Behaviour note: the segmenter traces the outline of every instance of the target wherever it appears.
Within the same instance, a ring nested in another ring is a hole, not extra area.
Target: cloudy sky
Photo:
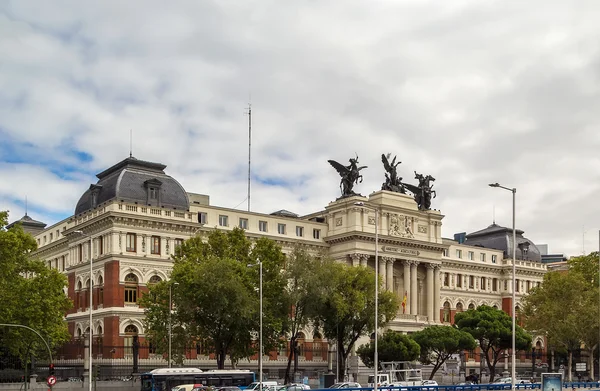
[[[600,2],[596,1],[383,0],[363,1],[346,0],[174,1],[31,2],[0,0],[0,210],[11,210],[11,221],[24,215],[24,201],[27,196],[30,216],[50,224],[72,214],[78,198],[101,171],[129,155],[129,131],[133,131],[133,156],[166,164],[168,172],[190,192],[209,194],[213,205],[246,209],[248,142],[246,107],[251,98],[253,125],[252,210],[266,213],[283,208],[302,214],[320,209],[339,196],[339,177],[327,162],[328,158],[344,163],[357,152],[366,178],[355,190],[368,195],[383,183],[382,153],[397,154],[402,163],[398,169],[406,181],[415,183],[413,170],[434,176],[438,197],[432,203],[445,214],[443,234],[482,229],[492,222],[494,208],[497,224],[511,226],[511,193],[486,186],[490,181],[517,188],[517,224],[534,243],[549,243],[550,251],[576,255],[597,249],[600,220]]]

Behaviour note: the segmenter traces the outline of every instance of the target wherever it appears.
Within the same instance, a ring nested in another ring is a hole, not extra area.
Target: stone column
[[[410,301],[411,297],[410,293],[411,289],[410,284],[410,261],[406,260],[402,260],[404,276],[403,274],[404,291],[401,294],[401,298],[403,301],[405,293],[407,297],[407,301],[405,309],[406,314],[411,314],[411,308]]]
[[[426,267],[427,276],[426,274],[427,292],[427,306],[426,304],[428,320],[430,322],[433,322],[434,306],[434,264],[428,263],[427,262]]]
[[[355,267],[359,266],[360,258],[360,254],[356,253],[352,254],[350,256],[352,262],[352,266]]]
[[[393,272],[394,258],[390,257],[385,257],[386,265],[386,289],[393,292],[394,291],[393,280]]]
[[[379,256],[379,275],[382,281],[382,283],[385,290],[386,282],[386,258],[388,257],[383,257]]]
[[[413,315],[418,315],[417,298],[417,292],[418,288],[417,281],[417,269],[419,262],[417,261],[411,261],[411,274],[410,272],[411,281],[410,285],[411,289],[410,296],[409,295],[411,314]]]
[[[360,265],[364,267],[367,267],[368,265],[368,259],[370,257],[366,254],[360,254]]]
[[[434,322],[439,323],[440,321],[440,287],[441,289],[440,273],[441,265],[436,265],[434,272]]]

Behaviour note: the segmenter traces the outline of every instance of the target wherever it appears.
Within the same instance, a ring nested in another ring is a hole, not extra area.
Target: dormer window
[[[90,187],[91,201],[90,199],[91,204],[91,208],[95,208],[98,204],[99,194],[103,186],[95,184],[91,184]]]
[[[147,205],[151,206],[160,207],[160,190],[162,182],[155,178],[153,178],[143,182],[146,189],[147,195]]]

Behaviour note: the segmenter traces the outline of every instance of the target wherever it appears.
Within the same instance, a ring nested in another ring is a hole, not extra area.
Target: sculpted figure
[[[356,155],[356,158],[349,158],[350,165],[345,166],[333,160],[328,160],[331,166],[335,168],[341,177],[340,186],[340,190],[343,198],[351,195],[357,195],[353,190],[354,183],[362,182],[363,176],[359,173],[363,169],[368,167],[366,166],[358,167],[358,155]]]

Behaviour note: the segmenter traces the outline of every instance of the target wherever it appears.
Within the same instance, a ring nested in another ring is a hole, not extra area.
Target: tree
[[[493,382],[495,375],[495,367],[499,360],[504,357],[505,350],[512,348],[512,317],[503,311],[487,306],[483,305],[474,309],[455,314],[455,323],[459,330],[464,331],[472,335],[478,342],[481,350],[485,357],[488,367],[490,375],[490,382]],[[518,325],[516,325],[515,344],[517,350],[529,350],[531,345],[531,335],[526,332]]]
[[[330,341],[335,340],[339,354],[339,375],[342,379],[346,366],[346,361],[349,354],[358,338],[374,331],[375,304],[375,276],[373,270],[363,267],[350,267],[344,264],[325,259],[322,262],[323,272],[319,277],[319,283],[322,288],[320,294],[318,312],[315,318],[316,328],[322,328],[324,336]],[[392,292],[380,290],[378,297],[378,316],[379,327],[383,327],[395,317],[398,307],[398,299]]]
[[[294,347],[300,331],[309,325],[316,313],[319,296],[319,288],[316,281],[319,281],[318,275],[322,271],[321,264],[316,258],[300,248],[296,248],[288,257],[284,274],[287,281],[287,286],[285,293],[290,311],[290,315],[284,325],[284,329],[290,334],[290,347]],[[289,349],[288,357],[288,361],[284,378],[284,384],[288,384],[292,381],[291,374],[291,365],[294,353],[294,349]],[[294,373],[298,369],[294,367]]]
[[[67,278],[55,269],[48,268],[43,261],[32,257],[31,253],[37,249],[37,245],[32,235],[25,233],[19,223],[7,230],[8,212],[0,212],[0,323],[25,325],[39,332],[52,349],[68,341],[70,337],[64,315],[72,305],[64,290],[67,285]],[[29,330],[18,328],[0,328],[0,343],[14,355],[19,357],[26,367],[32,355],[36,357],[47,357],[47,346]]]
[[[472,335],[453,326],[429,326],[422,330],[412,334],[411,337],[420,345],[420,360],[422,364],[429,365],[433,364],[434,366],[429,378],[432,379],[439,368],[444,364],[447,359],[463,350],[472,350],[476,348],[477,344]]]
[[[573,352],[580,348],[582,341],[590,352],[590,360],[593,360],[593,353],[598,341],[598,321],[597,259],[592,256],[581,256],[568,261],[571,267],[567,273],[561,272],[550,272],[545,275],[543,283],[534,289],[523,300],[524,305],[523,312],[525,323],[525,327],[533,333],[542,334],[560,351],[564,351],[568,357],[568,379],[572,380],[572,368]]]
[[[421,353],[421,349],[418,343],[410,337],[399,332],[388,330],[383,335],[378,338],[378,358],[379,362],[394,361],[413,361],[417,359]],[[357,354],[366,366],[370,368],[374,368],[374,342],[362,345],[356,350]]]
[[[177,289],[173,290],[174,324],[185,338],[203,342],[216,353],[218,369],[223,369],[227,354],[234,365],[241,359],[256,353],[260,318],[259,303],[259,260],[263,264],[263,348],[267,351],[278,342],[288,310],[283,292],[286,282],[280,271],[284,265],[285,257],[280,248],[271,240],[262,238],[253,243],[246,237],[243,230],[236,228],[228,232],[213,230],[205,238],[198,236],[188,240],[176,250],[170,283],[178,283]],[[158,340],[165,341],[165,313],[168,317],[168,300],[164,299],[168,292],[162,283],[149,289],[150,295],[143,300],[146,307],[148,333]]]

